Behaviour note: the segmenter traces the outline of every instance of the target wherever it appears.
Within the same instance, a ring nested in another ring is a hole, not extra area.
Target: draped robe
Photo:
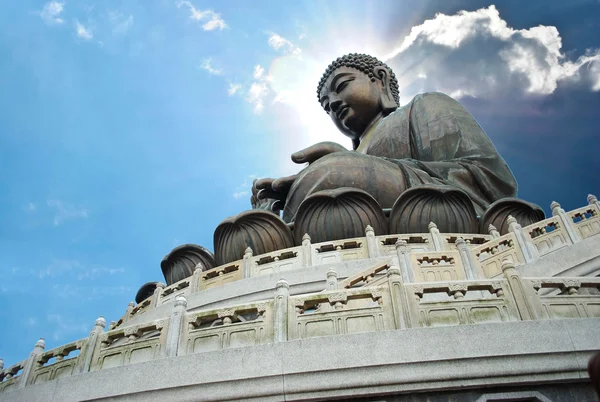
[[[391,207],[394,201],[404,190],[421,185],[451,185],[461,189],[469,195],[478,215],[482,214],[490,203],[502,198],[516,196],[517,186],[514,176],[485,133],[468,111],[457,101],[442,93],[427,93],[418,95],[406,105],[389,114],[373,129],[363,137],[356,151],[339,152],[325,156],[300,172],[289,192],[283,214],[284,221],[292,221],[301,202],[308,196],[318,191],[344,187],[353,187],[367,191],[385,208]]]

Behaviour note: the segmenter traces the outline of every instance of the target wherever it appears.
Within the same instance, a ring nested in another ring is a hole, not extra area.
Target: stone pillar
[[[304,267],[312,266],[312,254],[311,239],[307,232],[306,232],[302,238],[302,253],[303,259],[302,263]]]
[[[1,357],[0,359],[0,370],[1,372],[4,368],[4,361]]]
[[[288,319],[289,297],[289,286],[288,282],[281,278],[276,285],[276,292],[274,304],[274,342],[283,342],[288,340]]]
[[[466,241],[460,236],[455,242],[457,248],[466,274],[466,279],[471,280],[479,279],[476,273],[476,266],[473,260],[472,256],[471,251]]]
[[[195,267],[192,277],[192,281],[190,285],[190,293],[194,293],[200,291],[201,289],[201,280],[204,267],[201,263],[198,263]]]
[[[135,305],[133,301],[131,303],[130,301],[126,310],[126,314],[125,314],[123,319],[123,323],[127,322],[130,318]]]
[[[401,272],[403,282],[414,282],[414,277],[411,264],[408,246],[406,241],[402,239],[398,239],[395,244],[397,259],[398,263],[397,264]]]
[[[411,327],[411,321],[409,309],[411,305],[408,299],[407,300],[406,290],[403,284],[401,271],[398,267],[398,262],[397,258],[393,258],[387,273],[388,282],[392,301],[394,316],[395,327],[398,329],[405,329]]]
[[[167,336],[166,338],[165,353],[166,357],[174,357],[178,355],[178,352],[183,322],[183,318],[185,314],[187,305],[187,301],[184,295],[180,295],[175,298],[175,302],[170,316]]]
[[[588,204],[592,206],[596,206],[596,207],[600,213],[600,203],[595,195],[589,194],[587,197]]]
[[[509,215],[507,221],[509,227],[509,231],[514,233],[516,239],[522,251],[524,258],[526,262],[532,262],[537,256],[537,250],[535,246],[531,241],[530,236],[524,234],[521,226],[516,220],[513,216]]]
[[[576,232],[575,228],[574,228],[572,219],[566,214],[565,210],[561,208],[560,204],[555,201],[554,200],[551,204],[552,211],[552,215],[559,217],[572,243],[575,243],[581,240]]]
[[[513,263],[506,259],[502,263],[502,272],[507,281],[515,302],[517,309],[522,320],[534,320],[542,318],[539,303],[532,299],[532,287],[530,286],[526,288]]]
[[[106,321],[102,315],[95,322],[93,328],[82,346],[78,363],[74,370],[74,373],[80,373],[89,372],[93,361],[93,357],[99,345],[99,336],[103,333],[106,326]]]
[[[330,268],[327,273],[327,290],[334,290],[338,289],[338,279],[337,272],[332,268]]]
[[[430,222],[428,226],[430,234],[431,235],[434,249],[434,251],[443,251],[443,240],[440,235],[440,233],[438,229],[436,224],[434,222]]]
[[[252,262],[253,252],[251,248],[247,247],[244,253],[243,260],[243,278],[250,278],[252,273]]]
[[[43,338],[40,338],[36,343],[33,350],[30,355],[24,366],[22,373],[19,378],[17,386],[18,389],[24,388],[29,383],[31,375],[37,366],[41,354],[45,348],[45,342]]]
[[[160,302],[160,298],[165,287],[165,283],[158,282],[152,296],[151,305],[152,307],[156,307],[159,303]]]
[[[488,231],[489,235],[491,235],[493,239],[499,238],[501,236],[497,229],[494,225],[490,224],[488,227]]]
[[[369,225],[368,224],[365,230],[365,231],[369,258],[375,258],[379,257],[379,249],[377,243],[377,238],[376,240],[374,229]]]

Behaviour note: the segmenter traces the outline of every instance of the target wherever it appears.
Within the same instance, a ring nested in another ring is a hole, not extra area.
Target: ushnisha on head
[[[365,54],[352,53],[338,58],[328,66],[319,83],[317,93],[320,103],[339,129],[356,143],[360,140],[361,136],[377,121],[398,108],[399,104],[399,95],[398,82],[392,70],[387,65],[376,58]]]

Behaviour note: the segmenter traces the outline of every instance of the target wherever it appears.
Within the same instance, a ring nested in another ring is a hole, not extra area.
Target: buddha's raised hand
[[[256,180],[253,183],[251,203],[255,209],[270,209],[276,212],[284,207],[287,196],[291,187],[296,179],[297,174],[277,179],[267,178]],[[295,153],[291,157],[292,161],[300,164],[308,162],[310,164],[329,154],[337,152],[348,151],[345,147],[333,142],[322,142],[304,149]],[[268,202],[272,208],[265,208]]]
[[[341,145],[333,142],[321,142],[316,144],[295,153],[291,157],[292,161],[299,164],[308,162],[309,164],[314,162],[326,155],[337,152],[349,151]]]

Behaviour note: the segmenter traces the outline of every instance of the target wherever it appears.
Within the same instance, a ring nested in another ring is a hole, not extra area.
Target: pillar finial
[[[104,317],[102,315],[95,320],[95,324],[93,324],[97,327],[100,327],[105,328],[106,326],[106,321]]]

